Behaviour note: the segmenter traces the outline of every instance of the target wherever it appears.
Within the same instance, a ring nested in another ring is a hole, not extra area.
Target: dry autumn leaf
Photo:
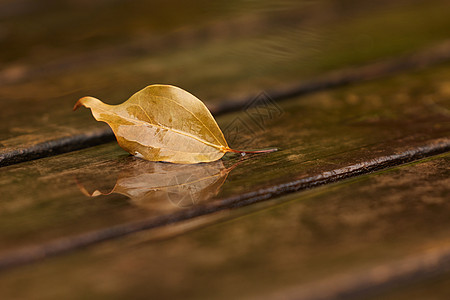
[[[108,105],[93,97],[83,97],[74,105],[74,110],[81,106],[90,108],[94,117],[98,121],[106,122],[112,129],[120,146],[125,150],[134,155],[152,161],[163,161],[175,163],[189,164],[219,160],[226,152],[249,153],[259,153],[275,151],[276,149],[253,151],[242,151],[229,148],[222,132],[211,114],[203,102],[191,94],[177,87],[168,85],[150,85],[135,94],[122,104],[118,105]]]

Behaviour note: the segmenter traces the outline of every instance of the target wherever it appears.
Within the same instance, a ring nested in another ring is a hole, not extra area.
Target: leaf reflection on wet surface
[[[240,162],[226,168],[222,160],[194,165],[184,165],[160,162],[152,162],[130,156],[123,160],[117,161],[117,165],[105,172],[104,176],[93,179],[88,176],[82,177],[78,176],[76,180],[78,187],[83,194],[89,197],[107,196],[113,194],[121,194],[129,198],[132,204],[141,207],[151,210],[165,211],[177,208],[183,209],[205,202],[217,195],[226,180],[228,175]]]

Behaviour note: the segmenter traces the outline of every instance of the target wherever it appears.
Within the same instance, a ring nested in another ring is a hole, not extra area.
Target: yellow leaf
[[[120,146],[125,150],[134,155],[152,161],[163,161],[177,163],[189,164],[219,160],[227,152],[247,152],[230,149],[222,132],[211,114],[203,102],[191,94],[177,87],[168,85],[150,85],[135,94],[122,104],[118,105],[108,105],[93,97],[83,97],[74,105],[74,111],[81,105],[91,109],[93,115],[96,120],[106,122],[112,129]],[[270,152],[270,150],[262,150],[261,152]]]

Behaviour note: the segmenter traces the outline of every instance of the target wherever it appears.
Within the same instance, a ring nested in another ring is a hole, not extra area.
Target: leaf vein
[[[184,106],[182,105],[170,98],[159,95],[154,97],[159,97],[165,99],[166,99],[176,104],[188,112],[201,123],[204,128],[207,129],[218,143],[220,145],[222,145],[220,141],[218,140],[217,136],[212,133],[212,132],[206,124],[205,124],[192,112]],[[203,102],[202,104],[204,105]],[[207,111],[209,112],[208,109]],[[221,133],[220,129],[219,130]]]
[[[154,124],[136,119],[130,118],[119,114],[115,114],[122,118],[136,123],[140,123],[141,124],[136,124],[133,126],[151,126],[171,131],[177,134],[183,135],[189,137],[209,146],[216,148],[221,151],[223,146],[221,145],[216,145],[188,133],[171,128],[160,125]],[[111,113],[105,109],[99,107],[96,109],[99,109],[108,112],[106,113]]]

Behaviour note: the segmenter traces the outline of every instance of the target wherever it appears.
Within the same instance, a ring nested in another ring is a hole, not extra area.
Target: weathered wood
[[[270,154],[247,157],[241,162],[239,157],[227,156],[223,163],[198,165],[195,172],[182,166],[148,162],[130,157],[114,143],[63,155],[3,168],[0,177],[0,191],[3,199],[0,205],[0,253],[3,268],[28,262],[104,240],[222,210],[266,200],[279,195],[373,171],[446,151],[450,149],[447,86],[450,79],[450,71],[444,66],[416,74],[404,75],[358,86],[320,93],[285,102],[279,107],[268,101],[262,112],[260,107],[218,118],[219,125],[223,128],[231,146],[238,148],[280,147],[280,151]],[[199,184],[190,184],[188,189],[181,188],[172,190],[154,184],[158,176],[166,178],[168,187],[178,186],[184,179],[191,183],[188,174],[201,174],[208,171],[207,179],[202,179]],[[116,191],[122,193],[96,198],[88,198],[81,192],[110,191],[118,178],[130,184],[121,184]],[[179,200],[190,200],[184,205],[178,205]]]
[[[108,128],[92,121],[88,115],[70,112],[72,105],[80,96],[93,95],[112,103],[120,102],[145,85],[157,82],[176,84],[190,91],[211,105],[218,112],[234,107],[240,107],[242,103],[223,104],[228,100],[246,98],[263,90],[275,90],[275,95],[279,98],[368,78],[385,74],[402,66],[408,59],[388,64],[386,69],[361,70],[330,77],[304,85],[296,83],[331,70],[407,53],[448,39],[449,20],[445,14],[446,1],[436,0],[431,2],[406,1],[398,6],[386,5],[389,1],[377,2],[369,11],[357,1],[344,9],[328,1],[320,1],[307,5],[295,1],[276,10],[266,9],[272,4],[262,3],[260,11],[247,7],[229,14],[225,8],[213,22],[208,17],[196,19],[186,29],[178,30],[178,24],[169,24],[157,34],[151,30],[142,36],[130,38],[129,32],[135,30],[144,31],[164,19],[165,13],[157,14],[159,21],[154,21],[145,14],[123,19],[126,24],[143,23],[135,29],[130,25],[118,29],[120,33],[115,41],[107,39],[109,20],[99,26],[97,45],[91,45],[84,35],[99,20],[90,17],[83,6],[70,10],[51,8],[47,15],[34,5],[29,6],[37,14],[6,18],[5,31],[18,34],[3,35],[3,41],[12,47],[2,47],[2,57],[11,56],[0,71],[0,109],[1,113],[0,134],[0,164],[4,165],[51,155],[105,142],[111,136]],[[32,26],[33,22],[57,25],[57,31],[68,26],[71,33],[64,36],[65,44],[53,45],[54,35],[44,27]],[[439,61],[448,57],[448,51],[420,60],[412,60],[410,67],[430,63],[429,59]],[[109,8],[108,13],[122,13],[128,9],[118,2]],[[29,43],[35,44],[38,39],[47,51],[33,52]],[[144,3],[127,4],[133,12]],[[78,38],[86,42],[74,48],[73,40]],[[25,21],[23,30],[17,26],[18,20]],[[97,11],[98,7],[86,5],[88,10]],[[24,29],[32,36],[20,35]],[[65,19],[63,11],[71,15]],[[21,48],[23,52],[8,50]]]
[[[26,298],[31,296],[44,298],[115,297],[143,297],[196,299],[265,298],[335,299],[340,297],[365,296],[376,287],[389,287],[390,283],[405,284],[445,271],[450,265],[449,235],[450,205],[447,200],[449,192],[449,154],[397,168],[360,177],[331,186],[327,186],[241,209],[227,215],[228,221],[191,231],[170,238],[170,226],[166,236],[154,236],[151,231],[98,245],[78,252],[16,269],[2,274],[0,289],[4,298]],[[27,285],[26,289],[16,287]]]

